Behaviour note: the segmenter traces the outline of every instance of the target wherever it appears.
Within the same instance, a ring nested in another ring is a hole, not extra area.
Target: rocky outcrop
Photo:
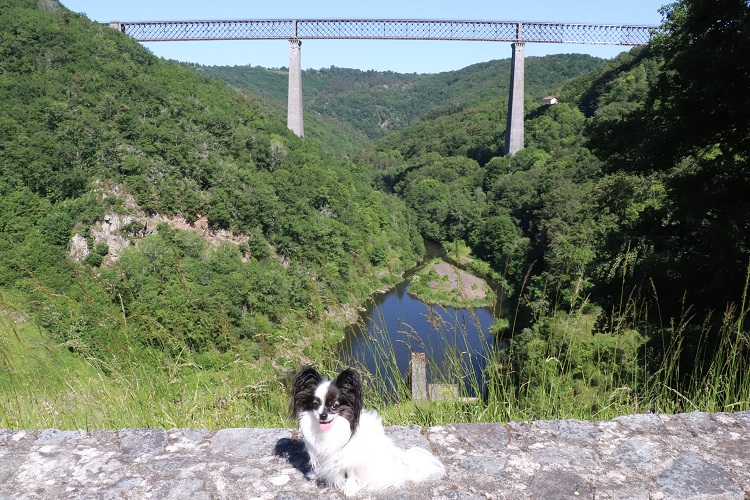
[[[226,230],[215,230],[210,228],[206,217],[201,217],[191,224],[179,216],[170,217],[161,215],[147,216],[134,216],[111,213],[104,216],[103,220],[96,223],[89,229],[94,246],[101,243],[107,245],[109,250],[105,262],[110,263],[116,261],[124,249],[146,236],[156,233],[159,224],[164,223],[174,228],[194,232],[214,247],[224,243],[242,244],[248,242],[248,237],[243,235],[236,235]],[[70,256],[79,261],[85,258],[91,251],[85,238],[77,233],[71,238],[70,251]],[[133,222],[138,229],[132,230]]]
[[[158,214],[146,215],[136,202],[134,197],[127,193],[121,185],[106,186],[100,182],[97,192],[103,198],[113,198],[118,199],[123,208],[129,214],[109,213],[87,230],[91,234],[89,239],[77,232],[71,239],[69,255],[75,260],[80,261],[86,258],[96,245],[101,244],[107,245],[108,252],[104,259],[104,265],[113,264],[119,257],[123,250],[146,236],[156,233],[159,224],[163,223],[177,229],[193,232],[198,235],[212,246],[216,247],[224,243],[240,244],[247,243],[249,238],[245,235],[235,234],[227,230],[210,228],[206,217],[200,216],[193,222],[189,222],[182,216],[170,216]],[[89,246],[89,241],[94,244]]]
[[[448,473],[443,479],[376,494],[371,498],[456,499],[511,498],[515,499],[614,498],[744,499],[750,497],[750,412],[622,416],[609,421],[589,422],[572,420],[524,422],[504,424],[457,424],[435,427],[388,427],[387,432],[401,447],[422,446],[431,449],[445,463]],[[116,431],[22,431],[0,430],[0,498],[39,499],[95,498],[268,499],[343,498],[341,494],[305,478],[307,457],[294,429],[224,429],[220,431],[136,429]]]

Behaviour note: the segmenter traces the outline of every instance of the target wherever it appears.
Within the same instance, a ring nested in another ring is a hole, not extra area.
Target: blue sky
[[[501,21],[546,21],[584,23],[658,25],[662,21],[658,9],[668,1],[640,0],[567,0],[431,0],[427,1],[385,0],[362,1],[342,0],[311,1],[269,0],[60,0],[66,7],[99,22],[120,21],[329,18],[496,20]],[[497,42],[370,41],[332,40],[305,40],[302,47],[302,66],[306,69],[337,67],[408,73],[434,73],[459,69],[475,63],[508,58],[511,54],[510,44]],[[288,66],[288,43],[284,41],[214,41],[210,42],[160,42],[143,44],[158,57],[208,65],[257,65],[270,68]],[[526,57],[560,53],[587,53],[599,57],[610,58],[629,48],[612,46],[551,44],[526,44]]]

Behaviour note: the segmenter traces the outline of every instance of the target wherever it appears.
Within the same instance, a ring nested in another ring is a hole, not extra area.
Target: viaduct
[[[511,155],[524,148],[524,48],[526,43],[596,44],[630,46],[647,45],[651,35],[658,26],[636,25],[578,24],[544,22],[361,19],[302,19],[298,20],[229,20],[109,22],[110,26],[141,42],[229,40],[289,40],[290,50],[287,127],[300,137],[304,136],[301,72],[301,42],[307,39],[360,39],[481,41],[510,42],[512,51],[510,85],[507,119],[505,153]]]

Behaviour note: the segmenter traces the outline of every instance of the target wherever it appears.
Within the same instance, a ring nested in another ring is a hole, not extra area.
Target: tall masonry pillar
[[[289,72],[288,91],[288,108],[287,127],[300,137],[304,137],[303,112],[301,74],[301,40],[294,38],[289,40],[290,44]]]
[[[505,147],[505,151],[506,155],[512,155],[524,148],[524,42],[516,42],[512,44],[512,55],[510,81],[510,87],[508,107]]]

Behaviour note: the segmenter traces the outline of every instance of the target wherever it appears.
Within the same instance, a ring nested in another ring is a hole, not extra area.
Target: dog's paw
[[[342,490],[343,494],[347,497],[351,497],[355,495],[361,491],[362,485],[356,479],[348,478]]]

